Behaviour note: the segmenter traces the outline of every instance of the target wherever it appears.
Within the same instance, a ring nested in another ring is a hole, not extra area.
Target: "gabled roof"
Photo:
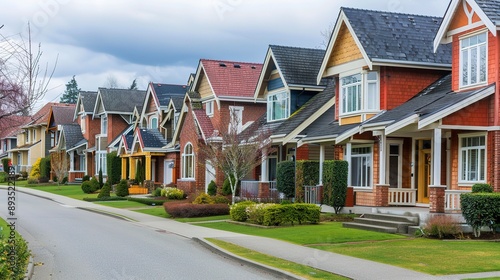
[[[134,151],[136,150],[135,145],[140,145],[141,151],[156,151],[161,150],[163,146],[167,145],[167,141],[163,137],[160,132],[156,129],[145,129],[137,128],[135,132],[134,139],[132,146],[132,150]]]
[[[80,91],[79,97],[81,104],[83,104],[84,109],[86,113],[92,113],[94,108],[97,96],[97,92],[89,91]]]
[[[121,139],[121,135],[133,135],[134,133],[134,129],[135,125],[133,123],[126,128],[117,136],[113,139],[107,147],[108,148],[114,148],[119,146]]]
[[[65,106],[65,104],[53,102],[50,102],[46,104],[33,115],[30,122],[25,124],[23,127],[33,126],[42,125],[46,125],[47,123],[48,115],[50,111],[52,106]]]
[[[207,77],[213,93],[218,98],[226,97],[239,98],[252,98],[263,64],[258,63],[237,62],[229,61],[201,59],[198,67],[193,85],[193,89],[196,89],[196,87],[201,80],[201,77],[204,72]]]
[[[324,72],[341,27],[344,22],[353,37],[367,64],[371,68],[373,64],[393,64],[415,66],[421,66],[447,68],[451,68],[451,46],[444,45],[434,52],[433,47],[433,41],[442,19],[438,17],[426,16],[391,12],[367,10],[342,7],[339,14],[334,30],[330,39],[320,71],[318,75],[318,80],[321,79]]]
[[[194,118],[194,119],[196,123],[196,126],[202,139],[206,140],[209,137],[213,136],[215,130],[209,117],[206,115],[205,110],[201,109],[194,109],[192,110]]]
[[[359,124],[340,125],[339,122],[334,120],[332,116],[335,111],[335,106],[333,106],[319,118],[314,122],[307,129],[307,136],[301,139],[298,143],[299,146],[305,143],[309,143],[311,142],[315,143],[322,142],[333,142],[340,143],[336,141],[338,136],[359,126]]]
[[[482,22],[490,31],[495,37],[497,28],[500,26],[500,0],[452,0],[448,6],[440,26],[435,36],[433,45],[435,51],[443,43],[448,43],[450,38],[447,34],[448,29],[458,9],[463,9],[464,2],[465,3],[469,4],[473,11],[478,15]],[[468,24],[471,29],[476,27],[472,21],[472,15],[470,16]]]
[[[139,90],[119,89],[115,89],[99,88],[93,112],[94,115],[98,115],[100,106],[102,106],[105,112],[113,114],[132,114],[135,107],[143,104],[146,95],[146,91]],[[142,106],[141,109],[142,112]]]
[[[76,124],[63,124],[62,127],[60,138],[58,142],[59,143],[58,148],[64,150],[68,150],[75,147],[79,144],[84,144],[86,141],[83,136],[82,134],[80,125]]]
[[[173,96],[170,101],[174,108],[176,112],[180,111],[183,105],[185,95],[182,96]]]
[[[59,106],[52,106],[49,114],[47,124],[48,122],[48,128],[51,127],[57,127],[58,125],[75,123],[74,122],[74,116],[76,105],[77,104],[64,104],[64,107],[63,105]]]
[[[151,84],[155,94],[160,107],[167,107],[169,103],[171,98],[175,96],[180,96],[182,99],[187,90],[187,86],[185,85],[164,84],[160,83],[152,83],[151,81],[150,86]]]
[[[25,116],[11,115],[12,116],[7,116],[0,119],[0,139],[11,138],[15,138],[17,134],[21,133],[21,126],[25,124],[30,121],[31,118],[29,116]]]

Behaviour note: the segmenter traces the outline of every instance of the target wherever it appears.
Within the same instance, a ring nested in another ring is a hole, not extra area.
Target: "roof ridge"
[[[225,60],[207,59],[199,59],[202,61],[206,61],[220,63],[220,62],[225,63],[230,63],[245,64],[262,65],[264,64],[256,62],[251,62],[235,61]]]
[[[291,48],[295,49],[306,50],[323,51],[324,53],[325,49],[317,48],[301,47],[294,46],[280,45],[270,44],[269,46],[270,48],[275,47]]]
[[[352,10],[373,12],[390,14],[397,15],[415,16],[424,17],[442,20],[442,17],[438,16],[424,15],[420,14],[416,14],[404,13],[387,11],[377,10],[364,9],[360,8],[346,7],[342,6],[341,9],[342,10]]]

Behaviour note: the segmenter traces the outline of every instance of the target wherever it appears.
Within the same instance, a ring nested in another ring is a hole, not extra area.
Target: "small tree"
[[[120,181],[121,171],[121,158],[117,156],[117,153],[118,152],[114,151],[108,154],[107,155],[107,182],[110,182],[111,185],[116,184]]]
[[[230,121],[228,127],[221,126],[218,130],[218,134],[206,139],[205,145],[200,145],[199,151],[202,162],[210,161],[215,170],[219,170],[224,173],[226,178],[233,176],[234,180],[229,180],[231,186],[232,198],[232,204],[235,204],[235,198],[236,188],[238,184],[252,169],[261,164],[262,160],[266,158],[268,154],[272,152],[269,131],[259,130],[259,123],[255,122],[242,132],[240,133],[242,122],[236,110],[230,110]]]
[[[60,99],[60,103],[63,103],[76,104],[80,90],[81,90],[78,86],[78,85],[74,75],[71,80],[66,84],[66,89],[64,93],[61,97]]]
[[[29,176],[32,178],[37,179],[40,177],[40,165],[42,158],[38,158],[32,166]]]
[[[145,178],[145,165],[143,161],[144,160],[138,160],[136,172],[135,179],[136,180],[138,184],[142,184]]]
[[[134,79],[132,83],[129,88],[131,90],[136,90],[138,89],[137,85],[137,81],[136,80],[138,79]]]
[[[58,151],[51,153],[51,166],[57,178],[57,181],[58,185],[62,184],[65,177],[67,177],[68,171],[68,164],[69,164],[66,153],[65,151]]]
[[[9,166],[11,163],[11,159],[9,158],[4,158],[0,161],[2,161],[2,165],[3,165],[4,172],[8,172],[7,173],[11,170],[9,170]]]
[[[102,188],[104,185],[102,170],[103,169],[99,169],[98,176],[99,185],[99,189],[103,189]]]
[[[216,183],[212,180],[211,180],[208,186],[207,190],[207,194],[211,196],[215,196],[217,193],[217,187]]]
[[[47,180],[50,176],[51,166],[50,161],[50,157],[48,156],[44,158],[43,157],[40,163],[40,178],[43,178]]]
[[[277,164],[277,168],[276,183],[277,190],[282,193],[288,198],[294,197],[295,193],[295,161],[284,161]]]
[[[345,202],[347,194],[347,185],[348,167],[348,163],[345,161],[333,160],[335,161],[325,161],[323,164],[323,180],[322,178],[323,186],[323,203],[330,206],[334,208],[336,214],[340,213],[340,212],[345,205]]]

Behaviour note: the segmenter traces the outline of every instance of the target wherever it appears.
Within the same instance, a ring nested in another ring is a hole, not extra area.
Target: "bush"
[[[481,228],[486,226],[493,230],[500,225],[500,193],[465,193],[460,196],[462,214],[466,221],[473,229],[475,237],[479,237]]]
[[[246,211],[248,219],[247,220],[254,223],[259,224],[263,224],[264,220],[264,215],[266,211],[265,210],[269,207],[270,207],[277,204],[270,203],[264,204],[266,203],[258,203],[260,204],[256,204],[250,205],[246,207]]]
[[[18,235],[12,238],[15,242],[15,252],[11,252],[12,247],[9,242],[10,238],[5,237],[0,239],[0,260],[2,260],[0,263],[0,279],[13,279],[20,280],[24,279],[25,272],[27,268],[30,254],[26,241]],[[10,262],[6,260],[10,260],[16,265],[10,265]]]
[[[158,187],[153,191],[153,196],[158,197],[160,197],[161,196],[162,188]]]
[[[336,214],[340,213],[345,204],[347,193],[348,165],[347,161],[333,160],[335,161],[325,161],[323,165],[324,169],[323,176],[323,203],[330,206],[334,208]]]
[[[98,176],[99,189],[101,189],[104,185],[103,176],[102,169],[99,169]]]
[[[207,193],[211,196],[215,196],[217,193],[217,187],[216,183],[212,180],[211,180],[207,188]]]
[[[90,180],[90,176],[88,175],[84,175],[82,178],[82,182],[89,181]]]
[[[423,228],[423,233],[426,237],[430,237],[442,239],[447,238],[454,238],[462,236],[462,231],[460,226],[458,220],[451,216],[447,215],[433,215],[427,222]]]
[[[83,200],[88,202],[105,201],[120,201],[127,200],[127,199],[123,197],[113,196],[108,196],[110,197],[92,198],[87,197],[83,198]]]
[[[493,189],[491,185],[482,183],[477,183],[472,186],[472,193],[492,193],[493,191]]]
[[[230,210],[229,214],[230,214],[232,220],[242,222],[246,221],[248,219],[248,215],[246,211],[247,207],[256,204],[255,202],[251,201],[244,201],[240,202],[230,206]]]
[[[27,184],[37,184],[39,183],[39,179],[38,181],[37,179],[32,177],[28,177]]]
[[[231,195],[232,193],[230,181],[229,181],[230,179],[233,180],[233,176],[229,176],[231,177],[226,177],[223,183],[222,191],[222,195]]]
[[[28,178],[28,172],[24,171],[21,171],[20,174],[22,178]]]
[[[116,187],[116,189],[115,194],[120,197],[124,197],[129,195],[128,187],[127,182],[127,180],[123,179],[122,178]]]
[[[215,204],[214,199],[212,199],[212,197],[205,193],[201,193],[201,194],[197,196],[195,200],[194,199],[193,204]]]
[[[166,198],[171,199],[180,200],[185,198],[186,196],[183,190],[173,187],[167,187],[163,189],[162,192],[161,196],[165,196]]]
[[[109,182],[106,182],[103,187],[100,191],[97,197],[99,198],[110,197],[111,190],[111,186]]]
[[[296,181],[296,187],[295,196],[296,202],[304,202],[304,186],[314,186],[318,184],[319,180],[319,163],[320,162],[316,161],[296,160],[296,173],[295,177]]]
[[[169,203],[167,202],[163,204],[165,210],[167,214],[174,218],[206,217],[209,216],[226,215],[229,213],[229,206],[226,204],[203,204],[181,203]]]
[[[51,169],[50,157],[44,157],[46,158],[42,158],[40,164],[40,177],[43,178],[49,178]]]
[[[121,167],[122,161],[121,163],[121,158],[117,156],[117,153],[118,152],[114,151],[108,154],[106,159],[107,161],[107,179],[112,185],[117,183],[120,181],[121,173]]]
[[[88,194],[93,193],[92,188],[92,183],[91,185],[90,181],[86,181],[82,183],[81,188],[84,193]]]
[[[315,224],[320,222],[320,207],[316,205],[299,203],[297,204],[278,205],[278,204],[267,207],[264,210],[263,225],[268,226],[276,226],[284,224],[290,224],[294,225],[296,223],[303,224],[301,223],[307,222]]]
[[[166,201],[165,197],[164,199],[152,198],[144,198],[132,197],[128,197],[127,200],[136,202],[152,206],[159,205],[165,202]]]
[[[1,160],[4,172],[8,173],[10,171],[9,168],[11,161],[11,159],[9,158],[4,158]]]
[[[88,182],[91,184],[92,189],[92,193],[93,193],[100,189],[100,185],[99,181],[95,178],[90,178],[92,179]]]
[[[8,178],[8,173],[6,172],[0,172],[0,183],[4,183],[7,182]]]
[[[220,195],[216,195],[215,197],[212,197],[214,201],[215,204],[230,204],[231,202],[231,200],[224,196]]]
[[[277,164],[276,186],[278,191],[284,194],[288,199],[295,196],[295,161],[284,161]]]
[[[40,165],[42,158],[38,158],[32,166],[29,176],[32,177],[36,178],[40,177]]]

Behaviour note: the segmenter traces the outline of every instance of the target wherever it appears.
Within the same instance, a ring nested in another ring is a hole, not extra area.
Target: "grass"
[[[119,200],[117,201],[105,201],[93,202],[96,204],[113,207],[115,208],[119,208],[123,209],[128,208],[141,208],[152,207],[145,204],[133,201],[123,200]]]
[[[470,273],[496,271],[500,270],[500,242],[472,241],[447,241],[419,238],[420,239],[402,240],[394,240],[390,242],[367,242],[355,244],[342,244],[316,245],[310,247],[328,251],[389,264],[414,270],[435,275],[459,274]]]
[[[87,194],[83,192],[80,185],[63,185],[59,186],[55,185],[31,185],[26,184],[22,185],[19,185],[27,188],[34,189],[44,191],[51,193],[60,195],[65,196],[76,199],[81,200],[86,197],[91,197],[95,198],[97,197],[97,193],[91,194]],[[17,182],[16,185],[17,187]]]
[[[169,218],[171,217],[167,214],[162,206],[155,206],[147,209],[143,209],[133,210],[133,211],[150,215],[165,218]],[[143,203],[142,205],[144,205]]]
[[[349,279],[344,277],[321,270],[313,268],[308,266],[295,263],[247,249],[233,244],[212,238],[208,238],[207,240],[224,249],[234,254],[247,259],[269,266],[277,268],[281,270],[286,271],[306,279],[331,279],[335,280],[339,279]]]
[[[218,216],[201,217],[189,218],[180,218],[174,219],[177,221],[187,223],[193,223],[208,222],[212,221],[229,220],[231,216],[227,215],[220,215]]]
[[[10,228],[8,226],[7,222],[1,218],[0,219],[0,237],[7,238],[9,237],[10,233]]]

